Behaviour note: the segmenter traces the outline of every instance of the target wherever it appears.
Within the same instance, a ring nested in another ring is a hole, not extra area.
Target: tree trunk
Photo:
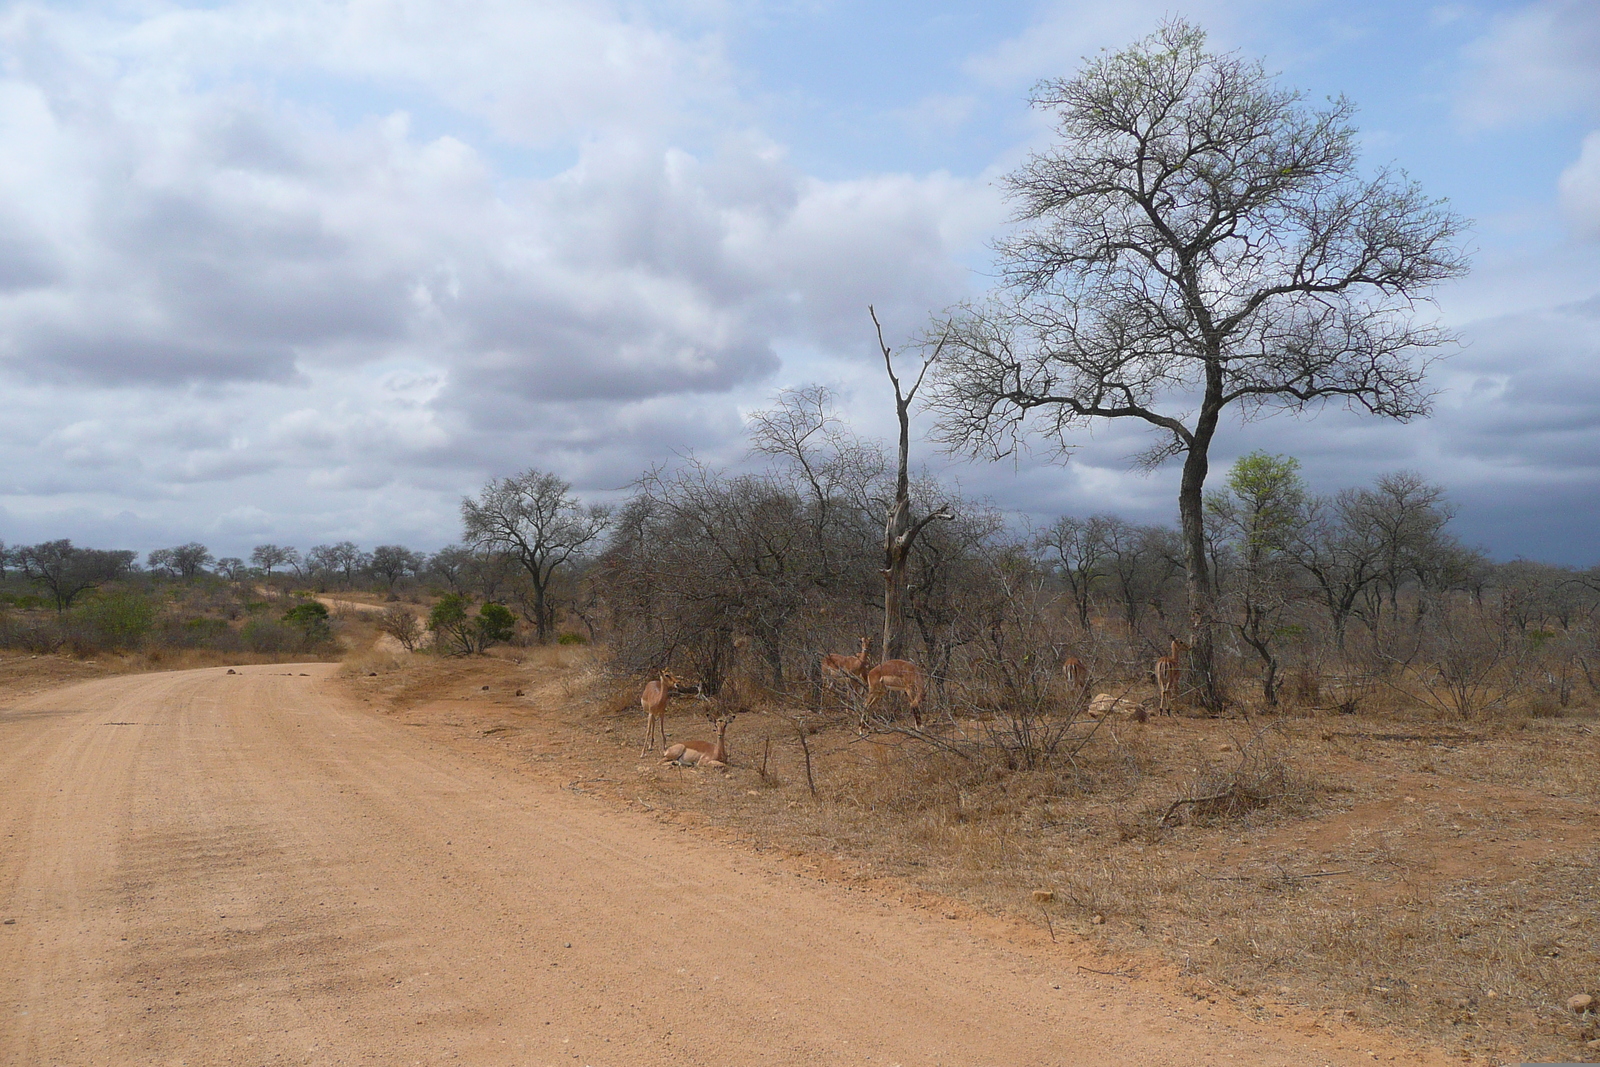
[[[903,658],[903,611],[902,598],[906,566],[915,539],[927,523],[935,519],[950,520],[954,517],[947,509],[938,509],[916,523],[912,520],[909,496],[909,409],[934,358],[925,360],[917,380],[905,391],[894,371],[890,348],[884,343],[881,327],[873,309],[869,307],[889,378],[894,388],[898,426],[898,458],[895,499],[886,516],[884,543],[885,606],[882,659]]]
[[[763,652],[768,666],[770,682],[774,692],[784,692],[784,678],[782,648],[781,642],[777,634],[762,635]]]
[[[1209,569],[1204,523],[1203,492],[1208,469],[1208,448],[1216,427],[1220,407],[1207,404],[1203,408],[1194,436],[1188,443],[1180,486],[1179,501],[1181,528],[1185,552],[1186,582],[1190,614],[1190,668],[1196,683],[1195,691],[1199,702],[1207,711],[1216,714],[1222,710],[1223,702],[1215,670],[1215,599]],[[1221,381],[1219,371],[1215,376],[1215,388],[1220,397]],[[1208,394],[1213,385],[1208,380]]]
[[[551,624],[550,613],[546,597],[546,582],[542,580],[536,570],[533,574],[534,607],[536,634],[536,639],[539,645],[547,645]]]
[[[909,526],[909,501],[902,496],[889,511],[886,521],[884,541],[885,559],[883,573],[885,581],[884,608],[881,660],[903,658],[904,649],[902,592],[909,549],[906,533]]]

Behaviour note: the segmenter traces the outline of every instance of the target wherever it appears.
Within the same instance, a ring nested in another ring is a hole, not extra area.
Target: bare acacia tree
[[[771,408],[754,412],[748,417],[752,452],[782,460],[795,489],[807,498],[813,539],[819,553],[819,582],[842,584],[853,562],[839,557],[840,551],[853,552],[858,545],[857,519],[874,509],[887,472],[887,460],[880,445],[858,438],[835,412],[833,395],[825,386],[811,385],[782,391]]]
[[[934,394],[944,440],[954,448],[995,455],[1009,451],[1030,411],[1044,416],[1044,431],[1065,449],[1068,434],[1090,418],[1132,418],[1149,424],[1158,438],[1141,460],[1149,469],[1171,457],[1184,457],[1179,498],[1196,666],[1207,705],[1221,703],[1212,668],[1213,593],[1205,556],[1203,497],[1210,447],[1223,411],[1235,405],[1245,417],[1337,400],[1374,414],[1406,421],[1428,411],[1422,352],[1451,341],[1443,330],[1414,322],[1414,306],[1432,286],[1466,271],[1465,257],[1453,244],[1465,222],[1402,177],[1384,169],[1369,179],[1359,174],[1352,104],[1340,98],[1323,111],[1305,108],[1298,93],[1278,89],[1260,64],[1206,51],[1204,31],[1174,20],[1125,51],[1095,59],[1074,79],[1041,82],[1030,102],[1056,114],[1059,146],[1036,154],[1005,179],[1021,229],[999,244],[1005,285],[987,304],[965,308],[953,318]]]
[[[148,563],[151,568],[174,574],[186,580],[194,578],[208,566],[214,562],[214,558],[205,545],[195,542],[190,542],[176,547],[155,550],[149,553]]]
[[[925,360],[915,381],[905,390],[895,372],[891,349],[884,343],[882,328],[873,309],[869,307],[888,376],[894,388],[898,423],[898,458],[894,500],[887,509],[884,534],[884,622],[882,644],[882,660],[900,658],[903,652],[904,594],[906,566],[918,535],[934,520],[952,521],[955,517],[947,507],[933,507],[920,519],[913,519],[908,469],[910,407],[929,370],[937,361],[943,346],[942,339],[932,342],[932,352]]]
[[[385,582],[386,591],[392,595],[396,584],[409,575],[416,574],[425,566],[425,557],[400,545],[380,545],[374,549],[366,565],[370,572]]]
[[[1069,516],[1060,517],[1036,536],[1036,547],[1048,558],[1054,556],[1054,567],[1067,588],[1073,602],[1080,627],[1085,634],[1089,632],[1094,591],[1106,574],[1105,563],[1108,528],[1116,520],[1098,514],[1085,520]]]
[[[452,592],[460,594],[467,590],[473,554],[472,550],[458,545],[449,545],[434,553],[428,560],[426,566],[429,575],[443,580]]]
[[[505,552],[515,558],[526,572],[532,588],[537,640],[546,644],[554,624],[554,610],[547,595],[554,573],[597,540],[609,524],[610,509],[598,504],[585,505],[571,494],[571,485],[552,474],[532,469],[486,484],[478,499],[464,498],[461,507],[466,542],[471,546]]]
[[[250,557],[252,563],[263,570],[267,578],[271,579],[274,568],[289,564],[298,554],[294,548],[269,543],[255,546]]]
[[[17,546],[13,551],[13,559],[26,578],[48,589],[59,612],[70,607],[74,599],[85,591],[126,576],[132,570],[136,554],[130,551],[85,549],[74,546],[70,540],[63,539],[34,545]]]

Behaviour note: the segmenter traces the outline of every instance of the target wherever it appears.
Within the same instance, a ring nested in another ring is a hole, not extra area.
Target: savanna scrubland
[[[945,907],[1007,916],[1050,938],[1085,939],[1114,953],[1114,968],[1160,975],[1199,998],[1227,998],[1256,1013],[1310,1012],[1308,1026],[1377,1026],[1480,1056],[1585,1057],[1600,1033],[1567,999],[1593,991],[1600,927],[1593,905],[1600,833],[1596,716],[1600,583],[1591,572],[1524,561],[1493,563],[1452,537],[1448,498],[1416,474],[1400,473],[1323,498],[1307,493],[1290,458],[1256,454],[1238,461],[1206,504],[1216,587],[1219,708],[1206,708],[1183,663],[1173,716],[1158,715],[1152,667],[1188,619],[1176,531],[1106,516],[1068,517],[1029,531],[986,505],[913,478],[914,513],[950,515],[926,525],[910,556],[903,655],[927,667],[929,690],[918,726],[893,692],[869,706],[859,680],[819,670],[823,652],[852,653],[882,625],[882,521],[896,466],[880,447],[851,435],[814,392],[774,411],[812,414],[798,450],[758,438],[767,466],[733,475],[694,465],[646,476],[615,510],[581,503],[561,481],[535,472],[489,485],[469,506],[550,517],[519,526],[529,550],[485,537],[426,556],[387,545],[411,565],[386,575],[355,550],[335,569],[325,548],[233,572],[205,557],[187,577],[158,554],[145,569],[112,552],[121,567],[59,601],[36,569],[40,546],[9,550],[1,628],[11,677],[281,659],[344,658],[346,684],[379,709],[451,743],[527,764],[558,762],[578,788],[807,858],[832,874]],[[661,766],[658,752],[641,758],[640,687],[663,667],[682,680],[666,711],[670,740],[709,739],[715,718],[731,716],[727,773]],[[544,560],[544,597],[534,597],[529,562]],[[1063,673],[1070,656],[1088,668],[1087,686]],[[543,492],[543,507],[509,507]]]
[[[712,826],[939,910],[970,908],[1007,917],[1038,939],[1080,939],[1106,948],[1109,974],[1152,973],[1192,996],[1321,1028],[1378,1027],[1473,1059],[1600,1059],[1594,998],[1600,997],[1600,743],[1600,571],[1488,557],[1453,536],[1448,495],[1424,475],[1403,470],[1323,496],[1309,491],[1293,457],[1256,452],[1212,473],[1209,449],[1222,420],[1340,402],[1395,420],[1427,414],[1426,354],[1451,338],[1413,314],[1433,286],[1465,271],[1460,220],[1393,171],[1360,176],[1348,101],[1313,112],[1247,61],[1204,52],[1204,33],[1177,23],[1036,92],[1062,140],[1005,178],[1022,226],[1000,245],[1002,288],[933,325],[915,376],[881,343],[901,430],[897,451],[855,434],[823,387],[793,389],[750,418],[750,458],[735,471],[688,460],[642,473],[618,505],[581,501],[558,476],[536,470],[493,481],[462,503],[463,543],[426,555],[398,545],[257,546],[246,563],[187,543],[146,558],[49,541],[0,554],[0,646],[55,662],[64,655],[118,669],[260,657],[344,657],[346,685],[374,708],[449,744],[522,767],[555,764],[576,788],[649,810],[677,828]],[[1182,461],[1177,527],[1132,523],[1113,514],[1066,515],[1033,528],[910,467],[908,420],[924,401],[938,418],[936,437],[958,453],[1002,455],[1034,428],[1063,449],[1089,419],[1137,418],[1154,430],[1144,467]],[[669,731],[702,741],[727,722],[727,771],[666,767],[644,744],[640,688],[670,671]],[[927,680],[919,707],[867,684],[878,660],[907,660]],[[859,669],[823,672],[822,658],[861,650]]]

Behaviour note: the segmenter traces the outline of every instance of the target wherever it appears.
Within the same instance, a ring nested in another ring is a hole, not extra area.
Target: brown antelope
[[[737,717],[735,713],[715,720],[716,737],[714,742],[693,741],[676,744],[665,750],[663,764],[675,764],[681,766],[696,766],[713,769],[725,769],[727,762],[727,751],[725,743],[725,735],[728,725]]]
[[[659,724],[662,748],[666,749],[667,743],[665,733],[664,714],[667,703],[675,688],[682,682],[667,670],[662,670],[658,678],[646,684],[641,694],[640,704],[647,717],[647,734],[645,746],[641,752],[641,757],[649,752],[654,742],[657,724]]]
[[[831,653],[821,656],[821,672],[825,679],[836,677],[847,679],[862,686],[867,686],[867,664],[870,641],[868,637],[864,636],[860,638],[860,649],[854,657]]]
[[[1077,657],[1069,656],[1063,662],[1062,672],[1069,689],[1080,693],[1089,687],[1090,678],[1088,667]]]
[[[1175,638],[1171,642],[1170,654],[1157,659],[1154,670],[1158,693],[1158,714],[1172,715],[1172,705],[1182,673],[1181,658],[1188,650],[1190,646]]]
[[[911,661],[891,658],[880,663],[867,672],[868,695],[863,710],[863,725],[868,712],[885,690],[895,690],[905,694],[916,725],[921,726],[920,706],[926,691],[926,678],[921,668]]]

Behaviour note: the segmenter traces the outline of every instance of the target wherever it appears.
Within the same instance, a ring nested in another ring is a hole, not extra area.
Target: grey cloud
[[[0,219],[0,292],[34,289],[48,285],[58,278],[59,265],[45,243],[30,235],[21,233],[11,220]]]
[[[157,476],[176,483],[189,484],[231,481],[247,476],[270,472],[279,468],[279,460],[275,457],[236,451],[219,452],[191,452],[178,463],[167,465],[157,472]]]
[[[202,381],[287,381],[295,375],[295,358],[288,348],[229,344],[202,346],[176,338],[145,338],[105,333],[87,336],[73,332],[69,323],[24,329],[13,336],[9,362],[28,373],[52,380],[122,386],[173,386]]]
[[[1540,466],[1581,464],[1600,444],[1600,336],[1594,327],[1599,298],[1540,312],[1523,313],[1469,326],[1465,332],[1471,348],[1448,369],[1464,392],[1470,384],[1487,384],[1488,388],[1472,390],[1459,398],[1443,397],[1457,447],[1487,459],[1517,460]]]

